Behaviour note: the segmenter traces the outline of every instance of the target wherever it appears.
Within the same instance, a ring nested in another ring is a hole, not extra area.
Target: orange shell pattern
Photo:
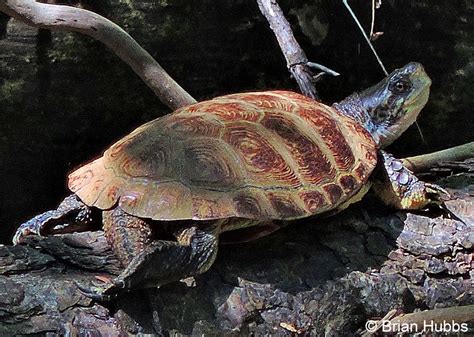
[[[332,108],[295,93],[282,91],[270,91],[227,95],[179,109],[173,113],[145,124],[113,145],[98,159],[78,169],[69,176],[69,188],[88,205],[108,210],[116,205],[132,215],[159,220],[195,219],[199,220],[238,217],[253,219],[296,219],[331,210],[352,197],[366,182],[376,163],[376,146],[370,135],[359,124]]]

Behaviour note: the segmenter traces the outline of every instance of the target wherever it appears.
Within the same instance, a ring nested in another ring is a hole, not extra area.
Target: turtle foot
[[[26,236],[35,235],[41,236],[41,229],[46,225],[47,221],[53,217],[55,211],[49,211],[35,217],[24,223],[17,229],[14,235],[12,240],[14,245],[20,244]]]
[[[111,280],[110,282],[104,283],[100,285],[93,285],[89,287],[82,285],[75,281],[75,283],[81,293],[85,296],[95,301],[100,302],[109,302],[117,298],[124,289],[125,287],[124,282],[116,280]]]
[[[22,243],[24,238],[31,235],[51,234],[71,232],[77,229],[86,228],[92,223],[91,210],[88,206],[84,204],[78,199],[76,195],[70,195],[63,200],[56,210],[51,210],[38,215],[21,225],[17,230],[13,238],[13,244],[17,244]]]

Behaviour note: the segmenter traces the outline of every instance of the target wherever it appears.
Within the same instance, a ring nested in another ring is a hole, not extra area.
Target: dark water
[[[66,195],[65,178],[68,171],[99,154],[106,146],[144,122],[169,112],[127,66],[99,43],[75,34],[51,33],[28,28],[0,16],[0,241],[7,242],[16,225],[37,213],[55,206]],[[90,1],[82,3],[119,23],[150,51],[178,82],[199,100],[226,93],[274,88],[297,89],[289,78],[283,58],[272,34],[253,1],[183,1],[134,1],[132,5],[117,1]],[[385,34],[374,44],[389,71],[412,61],[422,62],[433,81],[431,99],[418,120],[426,140],[423,144],[415,128],[409,129],[390,149],[397,157],[421,153],[473,141],[472,116],[474,77],[474,37],[473,20],[474,6],[471,1],[386,1],[376,15],[376,30]],[[341,1],[313,1],[281,1],[299,41],[311,60],[328,66],[343,74],[336,78],[326,78],[316,85],[324,101],[330,103],[340,100],[354,91],[361,90],[380,80],[383,74]],[[370,1],[351,1],[365,27],[370,27]]]

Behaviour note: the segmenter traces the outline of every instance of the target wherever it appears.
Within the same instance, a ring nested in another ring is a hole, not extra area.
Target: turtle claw
[[[430,183],[425,183],[425,189],[427,194],[431,197],[432,203],[438,206],[445,215],[450,219],[456,220],[461,222],[465,224],[464,220],[459,217],[452,211],[449,208],[444,202],[451,200],[451,195],[449,192],[438,185]]]
[[[451,199],[451,197],[450,193],[438,185],[430,183],[424,183],[425,187],[425,190],[427,194],[430,198],[432,202],[432,203],[440,205],[444,204],[444,202]]]
[[[26,222],[21,225],[20,226],[15,233],[12,240],[14,245],[20,244],[23,240],[23,238],[27,236],[34,235],[41,236],[41,230],[45,225],[50,218],[49,211],[33,218]]]
[[[12,240],[13,245],[17,245],[21,243],[23,238],[32,234],[38,234],[33,232],[30,229],[26,228],[19,228],[15,233]]]
[[[120,291],[125,288],[124,282],[120,281],[112,280],[111,282],[100,285],[94,285],[90,287],[83,286],[76,281],[74,281],[77,287],[82,294],[87,297],[95,301],[100,302],[109,302],[115,299],[119,296]]]

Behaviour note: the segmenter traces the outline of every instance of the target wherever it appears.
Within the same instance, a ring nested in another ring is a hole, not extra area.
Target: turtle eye
[[[411,85],[409,81],[402,79],[400,79],[396,81],[390,86],[390,90],[393,92],[398,93],[404,93],[408,92],[411,88]]]

